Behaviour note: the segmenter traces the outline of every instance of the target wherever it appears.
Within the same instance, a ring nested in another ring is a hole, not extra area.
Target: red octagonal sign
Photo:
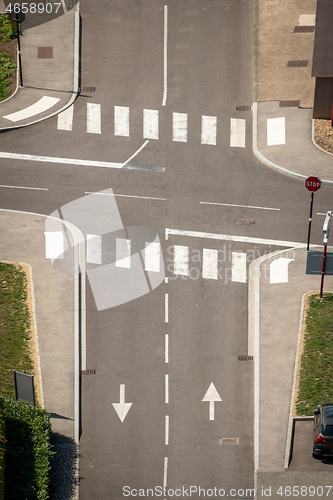
[[[321,180],[317,177],[313,176],[309,176],[305,181],[305,186],[307,190],[311,192],[315,192],[319,190],[321,187]]]

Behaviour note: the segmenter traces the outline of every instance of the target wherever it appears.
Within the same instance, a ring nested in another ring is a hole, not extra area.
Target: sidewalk
[[[23,34],[20,38],[22,67],[23,87],[18,87],[16,93],[0,104],[0,130],[7,130],[32,124],[59,113],[73,103],[79,91],[79,52],[80,20],[78,6],[66,12],[66,13],[40,25],[26,29],[23,21],[21,28]],[[0,11],[4,13],[5,9],[3,0],[0,0]]]

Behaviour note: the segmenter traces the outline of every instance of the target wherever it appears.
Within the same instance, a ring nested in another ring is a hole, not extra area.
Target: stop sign
[[[311,192],[315,192],[319,190],[321,187],[321,180],[317,177],[313,176],[309,176],[305,181],[305,186],[307,190]]]

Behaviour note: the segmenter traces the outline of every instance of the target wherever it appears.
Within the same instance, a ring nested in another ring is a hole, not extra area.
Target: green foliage
[[[15,21],[12,21],[8,15],[0,15],[0,34],[4,36],[3,37],[4,41],[14,39],[17,37],[17,25]]]
[[[0,395],[7,397],[15,398],[13,375],[13,369],[29,374],[32,374],[33,365],[29,355],[30,321],[30,316],[28,307],[26,303],[27,295],[27,282],[25,274],[23,270],[12,264],[8,264],[0,263],[0,335],[2,348],[0,350]]]
[[[296,405],[298,415],[312,415],[315,407],[319,404],[331,403],[333,400],[333,386],[332,382],[333,376],[333,294],[325,294],[321,300],[318,295],[313,296],[310,303],[306,323],[306,331],[304,341],[304,350],[301,361],[298,397]]]
[[[5,436],[5,425],[4,418],[1,401],[0,402],[0,500],[4,500],[4,489],[5,467],[5,445],[6,441]]]
[[[50,481],[51,459],[54,454],[50,440],[51,431],[50,416],[47,412],[39,407],[34,407],[29,404],[8,399],[2,398],[2,404],[4,416],[6,445],[5,458],[5,498],[9,500],[48,500],[50,496]]]

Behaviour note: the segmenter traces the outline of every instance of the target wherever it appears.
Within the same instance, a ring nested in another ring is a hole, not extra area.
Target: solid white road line
[[[87,234],[86,249],[86,262],[88,263],[101,264],[102,262],[102,237],[99,235],[95,235]]]
[[[145,264],[145,271],[159,272],[160,270],[161,245],[157,242],[146,242],[145,245],[145,254],[144,258]]]
[[[207,202],[203,201],[198,203],[202,204],[213,205],[222,206],[226,206],[243,208],[254,209],[267,210],[276,211],[280,211],[280,209],[278,208],[264,207],[256,206],[252,206],[237,204],[222,203],[214,202]]]
[[[129,107],[121,106],[114,106],[114,135],[117,136],[129,137]]]
[[[244,119],[239,119],[231,118],[230,121],[230,147],[236,147],[245,148],[246,134],[246,120]]]
[[[242,252],[232,252],[232,281],[235,282],[246,283],[246,253]]]
[[[101,134],[101,104],[87,103],[87,133],[97,134]]]
[[[168,240],[169,235],[184,236],[200,238],[219,240],[231,241],[249,243],[262,244],[274,246],[278,246],[299,248],[303,248],[307,245],[305,243],[285,241],[281,240],[264,239],[264,238],[249,237],[230,235],[214,233],[198,232],[197,231],[179,230],[166,228],[165,233],[165,239]]]
[[[279,118],[275,118],[267,119],[267,146],[284,145],[286,140],[285,137],[285,117],[281,117]]]
[[[131,240],[120,238],[116,238],[116,257],[115,266],[118,267],[125,268],[129,269],[131,266]]]
[[[270,265],[270,282],[271,284],[276,283],[287,283],[288,281],[288,269],[289,263],[294,259],[281,257],[272,262]]]
[[[0,185],[0,188],[4,188],[21,189],[34,190],[43,191],[47,191],[50,189],[46,188],[29,187],[23,186],[16,186],[4,185]]]
[[[166,198],[152,197],[147,196],[131,195],[120,194],[100,192],[85,192],[85,194],[92,194],[106,196],[122,197],[129,198],[134,198],[152,200],[167,201],[167,199]]]
[[[162,106],[166,106],[167,96],[167,88],[168,78],[167,74],[168,62],[168,6],[164,4],[164,32],[163,55],[163,91]]]
[[[143,137],[146,139],[152,139],[157,140],[158,138],[159,130],[159,126],[158,122],[159,118],[159,114],[158,110],[144,109],[143,112]]]
[[[202,277],[206,279],[218,279],[218,254],[217,250],[213,249],[203,249],[203,260]]]
[[[0,158],[7,159],[11,159],[31,161],[40,162],[62,164],[78,166],[84,166],[102,168],[126,169],[133,170],[146,171],[165,172],[165,168],[159,167],[151,167],[133,166],[129,165],[127,168],[126,164],[130,161],[131,158],[124,163],[120,163],[101,161],[87,160],[67,158],[22,154],[16,153],[0,152]]]
[[[53,97],[44,96],[33,104],[19,111],[3,116],[3,118],[7,119],[13,122],[15,122],[26,119],[46,111],[55,105],[60,99]]]
[[[187,114],[185,113],[173,113],[173,141],[180,142],[187,142]]]
[[[215,116],[204,116],[203,114],[202,118],[201,127],[201,144],[216,145],[217,123],[217,117]]]
[[[48,231],[44,233],[45,235],[45,248],[46,258],[51,259],[64,259],[64,236],[62,231]]]
[[[71,131],[73,128],[74,107],[74,106],[75,105],[72,105],[57,115],[57,129],[60,130],[67,131]]]
[[[189,270],[189,250],[188,246],[174,245],[174,274],[188,276]]]

